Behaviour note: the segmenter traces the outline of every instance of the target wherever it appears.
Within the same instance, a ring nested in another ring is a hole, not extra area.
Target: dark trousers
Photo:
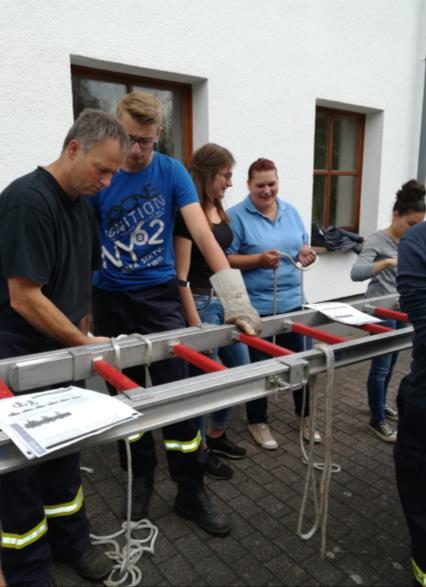
[[[399,416],[397,440],[394,451],[394,456],[396,471],[396,477],[399,495],[411,537],[414,577],[420,585],[426,578],[426,410],[409,403],[398,394],[397,401]]]
[[[80,455],[76,453],[48,461],[0,476],[0,516],[2,528],[2,563],[4,574],[9,586],[24,587],[45,587],[48,583],[52,555],[65,555],[75,558],[84,552],[90,543],[88,522],[85,511],[80,476]],[[45,346],[39,341],[33,345],[27,336],[3,332],[0,336],[0,359],[53,349],[50,343]]]
[[[166,284],[141,290],[125,292],[110,292],[94,288],[93,295],[93,314],[96,334],[113,337],[123,334],[147,334],[185,327],[178,290],[175,284]],[[204,452],[200,449],[201,437],[197,418],[188,420],[163,427],[162,431],[170,475],[174,481],[182,483],[198,483],[202,481],[205,458]],[[144,432],[139,439],[131,442],[132,470],[135,476],[153,476],[157,461],[155,446],[152,432]],[[154,385],[185,379],[188,375],[187,365],[180,358],[158,361],[149,368],[152,381]],[[142,365],[122,370],[126,375],[140,385],[145,386],[145,369]],[[128,468],[124,444],[121,440],[119,444],[120,461],[123,468]],[[109,386],[110,393],[116,392]]]
[[[247,419],[249,424],[253,424],[267,422],[267,417],[268,401],[267,397],[263,397],[246,403],[246,407]],[[299,352],[305,350],[304,345],[304,337],[299,334],[290,332],[283,334],[276,335],[276,344],[294,351]],[[295,414],[301,417],[303,405],[303,389],[297,389],[293,391],[293,398],[295,409]],[[256,362],[272,358],[271,356],[256,349],[249,348],[251,362]],[[306,394],[304,414],[305,416],[309,415],[309,388],[307,385],[306,390]],[[306,338],[306,350],[312,347],[311,338]],[[272,342],[272,338],[265,339]]]
[[[0,515],[2,526],[2,563],[4,574],[9,586],[25,587],[48,586],[51,556],[65,556],[72,559],[77,557],[87,549],[90,543],[89,533],[90,529],[85,510],[82,493],[80,473],[80,455],[77,453],[32,466],[0,476]]]

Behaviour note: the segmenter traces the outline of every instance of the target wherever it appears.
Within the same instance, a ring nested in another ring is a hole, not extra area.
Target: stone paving
[[[235,474],[231,481],[206,480],[209,494],[230,516],[233,526],[231,536],[224,538],[213,537],[173,513],[174,485],[168,477],[163,450],[158,442],[160,462],[149,519],[160,528],[154,555],[144,554],[139,563],[143,573],[142,585],[151,586],[299,586],[408,586],[412,584],[409,556],[409,539],[395,487],[392,446],[377,439],[367,428],[366,381],[369,363],[361,363],[336,371],[333,446],[333,461],[341,465],[343,471],[332,476],[327,533],[326,558],[321,560],[319,554],[319,536],[305,542],[295,535],[306,469],[302,463],[295,420],[292,414],[292,399],[287,395],[270,399],[269,410],[271,428],[280,446],[277,451],[266,451],[254,445],[248,433],[243,406],[234,408],[229,427],[229,436],[248,450],[246,459],[233,463]],[[115,446],[110,445],[88,450],[83,453],[83,464],[94,468],[94,474],[83,474],[88,513],[96,534],[108,534],[119,528],[121,503],[127,479],[119,466]],[[67,567],[56,563],[52,574],[58,586],[86,585]],[[390,400],[392,405],[399,380],[408,370],[410,352],[404,351],[400,356],[391,385]]]

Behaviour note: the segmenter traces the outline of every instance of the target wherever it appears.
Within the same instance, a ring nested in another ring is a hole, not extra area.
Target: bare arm
[[[80,321],[80,329],[83,334],[87,335],[89,331],[89,315],[85,315]]]
[[[174,236],[175,261],[177,278],[186,281],[188,276],[190,266],[191,256],[192,242],[188,239],[178,236]],[[200,325],[201,321],[195,305],[191,290],[187,287],[179,287],[179,291],[186,321],[189,326]]]
[[[273,249],[271,250],[267,250],[261,253],[252,254],[248,255],[244,254],[229,254],[228,259],[231,267],[243,270],[249,270],[261,267],[270,268],[274,268],[278,267],[280,260],[279,253]]]
[[[314,250],[307,244],[304,244],[300,250],[298,257],[298,261],[301,263],[303,267],[306,267],[310,265],[314,262],[316,258],[316,254]]]
[[[223,269],[229,268],[229,263],[224,253],[215,238],[209,226],[204,213],[201,207],[197,202],[186,206],[181,209],[181,214],[190,233],[205,259],[212,272],[215,273]]]
[[[110,339],[103,337],[89,337],[84,334],[42,293],[40,284],[35,283],[27,278],[21,277],[8,278],[8,287],[11,307],[27,322],[37,330],[42,333],[50,337],[67,346],[77,346],[102,342],[108,342]]]

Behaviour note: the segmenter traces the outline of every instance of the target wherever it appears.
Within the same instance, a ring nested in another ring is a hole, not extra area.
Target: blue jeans
[[[372,359],[368,378],[367,382],[368,400],[371,416],[371,423],[376,423],[385,420],[384,410],[386,405],[386,401],[389,383],[392,375],[393,369],[398,357],[398,352],[391,353],[376,357]],[[380,324],[393,328],[404,328],[406,324],[392,320],[385,320]]]
[[[296,352],[300,352],[304,350],[308,350],[312,348],[312,339],[307,336],[305,341],[303,336],[297,333],[288,332],[290,333],[277,334],[276,339],[276,344],[283,347],[287,348]],[[263,397],[246,403],[246,407],[247,419],[249,424],[266,423],[268,419],[267,417],[268,401],[267,397]],[[293,391],[293,400],[295,409],[295,413],[299,418],[302,414],[303,402],[303,387]],[[250,348],[250,358],[252,362],[256,362],[272,358],[271,356],[256,349]],[[309,416],[309,386],[306,386],[306,394],[304,410],[304,416]],[[272,342],[272,338],[265,339]],[[298,308],[290,311],[297,311]]]
[[[223,308],[218,298],[205,294],[194,294],[193,296],[201,321],[207,323],[220,325],[224,324],[224,313]],[[250,359],[247,346],[241,343],[237,343],[214,350],[210,358],[215,359],[219,358],[226,367],[230,368],[243,365],[250,363]],[[226,408],[210,414],[210,423],[212,427],[221,430],[225,428],[230,412],[230,408]],[[200,371],[196,368],[191,367],[191,374],[200,374]],[[200,426],[204,435],[204,424],[200,421]]]

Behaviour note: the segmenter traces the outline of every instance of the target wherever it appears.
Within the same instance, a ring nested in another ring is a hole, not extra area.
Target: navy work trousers
[[[2,563],[3,571],[9,587],[44,587],[48,585],[52,555],[70,558],[76,558],[86,550],[90,544],[89,525],[85,512],[80,473],[80,455],[76,453],[24,468],[0,476],[0,516],[2,528]],[[0,359],[29,354],[52,349],[50,342],[43,346],[43,338],[33,341],[25,334],[10,333],[3,330],[0,334]],[[26,395],[22,395],[22,402]]]
[[[426,410],[408,402],[399,395],[397,401],[399,416],[397,440],[394,451],[394,457],[396,469],[396,478],[400,499],[411,537],[412,549],[412,559],[414,576],[418,584],[424,585],[426,580]]]
[[[93,293],[93,315],[96,335],[114,337],[122,334],[147,334],[185,327],[177,286],[173,282],[145,289],[123,292],[119,291],[111,292],[94,288]],[[201,448],[201,435],[199,431],[198,419],[194,418],[163,427],[162,431],[170,475],[176,483],[202,483],[205,453]],[[140,439],[131,443],[132,471],[135,476],[153,476],[157,461],[155,446],[152,431],[144,432]],[[185,379],[188,375],[187,366],[183,360],[177,358],[158,361],[149,367],[151,378],[154,385]],[[122,370],[126,375],[140,385],[145,386],[145,369],[143,365]],[[124,443],[119,440],[119,449],[121,465],[126,470],[127,464]],[[115,392],[109,385],[110,393]]]
[[[276,336],[276,344],[289,349],[295,352],[301,352],[312,348],[312,341],[308,336],[305,341],[304,337],[298,333],[288,332]],[[267,422],[268,400],[266,396],[246,403],[246,407],[247,419],[249,424],[254,424]],[[303,389],[300,388],[293,391],[293,399],[296,416],[301,417],[303,406]],[[271,356],[263,352],[253,348],[249,348],[250,358],[251,362],[257,362],[271,358]],[[309,387],[307,384],[303,417],[309,415]],[[272,343],[272,337],[265,339]],[[300,308],[296,308],[290,311],[295,311],[300,310]]]

